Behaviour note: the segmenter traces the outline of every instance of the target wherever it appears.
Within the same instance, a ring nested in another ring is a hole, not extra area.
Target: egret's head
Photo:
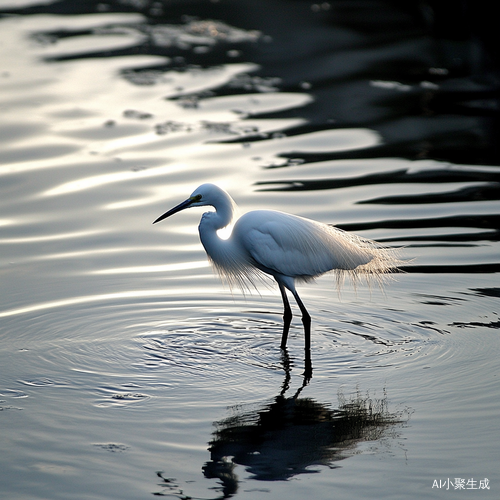
[[[195,207],[211,205],[217,208],[222,201],[227,198],[230,199],[229,195],[219,187],[212,184],[203,184],[194,191],[188,199],[166,212],[154,221],[153,224],[158,222],[176,213],[188,208]]]

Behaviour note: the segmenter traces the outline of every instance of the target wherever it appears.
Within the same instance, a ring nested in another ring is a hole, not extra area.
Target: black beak
[[[170,216],[189,207],[193,202],[194,201],[190,198],[171,209],[156,219],[153,223],[154,224],[161,221]]]

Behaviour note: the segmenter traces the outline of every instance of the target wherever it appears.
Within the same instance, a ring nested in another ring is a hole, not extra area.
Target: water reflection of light
[[[122,30],[121,34],[114,34],[96,35],[89,37],[88,35],[76,36],[63,40],[59,40],[55,45],[45,45],[39,52],[45,56],[51,56],[55,57],[68,56],[76,57],[80,54],[88,55],[88,53],[94,51],[96,52],[104,50],[121,50],[133,47],[139,45],[145,38],[143,35],[129,31]]]
[[[351,150],[372,147],[380,143],[381,139],[379,134],[369,129],[352,129],[326,130],[284,138],[282,144],[285,150],[289,150],[305,152],[315,152],[313,153]]]
[[[174,250],[180,251],[184,253],[188,252],[199,251],[199,244],[187,245],[170,246],[168,245],[154,246],[149,246],[145,249],[139,249],[135,247],[104,248],[85,249],[66,252],[51,253],[34,256],[30,256],[28,260],[45,261],[49,261],[53,260],[60,261],[64,259],[78,259],[83,258],[88,259],[97,256],[110,254],[114,256],[118,254],[132,254],[136,255],[140,252],[159,252],[163,253]],[[19,258],[16,262],[20,262]]]
[[[138,207],[139,206],[152,204],[156,202],[163,201],[165,198],[165,194],[158,193],[156,196],[148,196],[141,198],[129,199],[122,201],[110,203],[104,206],[103,208],[109,210],[120,210],[128,208]]]
[[[141,178],[159,176],[183,170],[186,166],[179,164],[173,164],[160,167],[136,171],[131,170],[87,177],[65,183],[48,190],[43,193],[46,196],[56,196],[89,189],[107,184]]]
[[[2,244],[34,243],[39,242],[44,242],[48,241],[69,239],[86,237],[95,235],[104,232],[100,230],[86,230],[84,231],[78,231],[65,233],[51,234],[24,237],[12,238],[2,238]]]
[[[141,273],[157,273],[204,268],[209,266],[208,261],[204,260],[205,261],[186,262],[171,264],[154,265],[144,266],[136,266],[116,268],[97,270],[91,274],[118,274]]]
[[[14,316],[63,307],[82,304],[115,300],[132,299],[149,298],[173,296],[177,296],[182,294],[179,288],[170,289],[136,290],[96,295],[90,295],[33,304],[26,306],[0,312],[0,318]],[[206,295],[219,293],[219,289],[205,289]]]

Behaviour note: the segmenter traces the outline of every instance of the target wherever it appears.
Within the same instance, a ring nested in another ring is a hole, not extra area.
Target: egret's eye
[[[197,195],[193,197],[193,201],[196,202],[200,201],[202,199],[202,195],[200,194]]]

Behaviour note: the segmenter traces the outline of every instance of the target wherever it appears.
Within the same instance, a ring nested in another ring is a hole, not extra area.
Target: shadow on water
[[[279,394],[269,402],[253,405],[239,405],[231,408],[232,415],[214,423],[215,428],[209,445],[210,459],[201,468],[206,479],[219,479],[221,495],[214,498],[230,498],[238,492],[240,480],[236,470],[237,466],[243,466],[252,479],[260,481],[285,481],[300,474],[318,473],[321,466],[333,469],[339,467],[336,463],[357,453],[356,449],[360,443],[376,441],[389,437],[398,437],[396,427],[404,424],[409,420],[410,410],[390,412],[386,393],[380,398],[372,398],[369,394],[363,395],[360,390],[347,397],[339,390],[337,407],[333,409],[329,403],[321,403],[312,398],[300,396],[310,380],[307,371],[303,376],[302,384],[292,396],[286,395],[290,388],[291,377],[290,360],[286,351],[282,359],[285,377]],[[165,477],[163,472],[158,472],[163,490],[154,495],[175,496],[182,499],[190,498],[179,487],[175,479]]]

